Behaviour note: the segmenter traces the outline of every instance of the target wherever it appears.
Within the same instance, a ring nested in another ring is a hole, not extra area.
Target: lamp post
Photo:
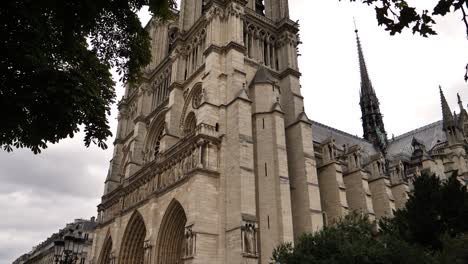
[[[78,257],[82,252],[83,248],[84,240],[81,236],[75,235],[73,229],[70,229],[68,234],[54,241],[54,248],[55,252],[54,257],[54,264],[74,264],[78,261]]]

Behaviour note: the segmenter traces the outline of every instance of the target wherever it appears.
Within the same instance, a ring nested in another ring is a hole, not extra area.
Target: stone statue
[[[195,255],[195,235],[193,232],[191,227],[187,227],[185,231],[184,238],[184,243],[183,247],[184,257],[191,257]]]
[[[245,225],[244,234],[244,253],[251,254],[256,254],[255,237],[255,229],[253,225],[251,224],[247,224]]]

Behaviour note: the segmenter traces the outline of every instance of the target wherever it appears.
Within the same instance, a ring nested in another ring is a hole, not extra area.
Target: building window
[[[80,260],[80,264],[85,264],[85,258],[81,258]]]
[[[184,135],[188,135],[195,131],[196,125],[196,118],[194,113],[192,112],[190,112],[187,116],[184,126]]]
[[[265,8],[264,1],[262,0],[255,0],[255,7],[256,13],[260,15],[265,16],[265,11],[264,13]]]

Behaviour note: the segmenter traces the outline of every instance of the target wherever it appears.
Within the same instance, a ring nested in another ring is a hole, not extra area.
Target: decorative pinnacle
[[[458,104],[460,109],[460,113],[464,110],[463,103],[459,94],[458,92],[457,94]]]
[[[451,112],[450,108],[445,97],[442,89],[440,85],[439,86],[440,95],[441,99],[441,103],[443,118],[443,125],[444,129],[447,128],[453,124],[453,116]]]

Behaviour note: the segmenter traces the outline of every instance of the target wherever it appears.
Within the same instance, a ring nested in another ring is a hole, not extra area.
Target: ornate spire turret
[[[449,144],[454,144],[462,142],[464,135],[463,130],[463,125],[464,121],[463,118],[464,112],[464,108],[459,114],[460,119],[459,121],[455,112],[452,113],[443,92],[441,86],[439,86],[441,101],[442,112],[443,118],[443,129],[448,137]],[[460,97],[458,102],[461,103]]]
[[[464,109],[463,104],[463,103],[459,94],[458,92],[457,95],[458,103],[460,110],[461,113]]]
[[[385,151],[388,141],[386,132],[384,126],[382,113],[380,113],[379,102],[374,89],[370,80],[365,61],[357,28],[355,29],[358,51],[361,80],[360,101],[364,134],[364,138],[372,143],[381,150]]]
[[[443,119],[443,125],[444,131],[454,125],[454,118],[451,111],[443,92],[441,87],[439,84],[440,95],[441,99],[441,103]]]

